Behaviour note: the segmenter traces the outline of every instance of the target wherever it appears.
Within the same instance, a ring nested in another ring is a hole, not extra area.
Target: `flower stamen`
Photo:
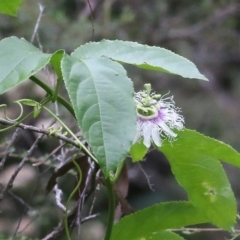
[[[177,134],[172,131],[172,129],[176,129],[180,130],[183,129],[184,119],[179,113],[181,109],[175,107],[175,103],[172,97],[165,97],[166,95],[162,96],[153,92],[152,93],[151,84],[144,84],[145,90],[139,92],[135,94],[135,98],[137,109],[137,133],[135,138],[134,143],[143,138],[143,142],[146,147],[150,147],[152,141],[156,146],[160,147],[165,139],[172,141],[176,138]]]

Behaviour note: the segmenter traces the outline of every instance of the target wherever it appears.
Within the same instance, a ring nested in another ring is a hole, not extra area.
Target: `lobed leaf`
[[[20,39],[16,37],[11,37],[3,39],[0,43],[0,94],[1,94],[7,91],[18,84],[27,79],[32,75],[33,75],[40,70],[50,61],[51,55],[43,53],[37,48],[28,42],[24,39]]]
[[[1,0],[0,3],[0,12],[8,15],[15,16],[17,15],[17,11],[19,7],[22,3],[22,0]]]
[[[190,199],[195,206],[201,209],[210,222],[221,228],[230,231],[236,219],[237,210],[236,201],[227,177],[218,159],[225,158],[234,160],[235,163],[240,162],[240,155],[233,149],[227,145],[219,141],[210,138],[191,130],[186,129],[183,131],[178,131],[178,140],[173,144],[168,142],[164,142],[164,145],[158,149],[163,152],[170,162],[172,170],[177,180],[187,192]]]
[[[103,40],[99,42],[91,42],[81,46],[73,52],[72,56],[82,58],[96,58],[104,56],[120,62],[125,63],[132,64],[140,68],[151,70],[155,70],[164,72],[172,74],[176,74],[186,78],[194,78],[198,79],[207,80],[205,76],[201,74],[193,63],[185,58],[174,53],[166,49],[154,46],[143,45],[135,42],[123,41],[117,40],[113,41],[109,40]]]
[[[99,165],[107,178],[110,172],[115,170],[120,163],[125,159],[129,151],[135,135],[136,127],[136,121],[135,104],[133,96],[133,85],[130,79],[127,77],[126,72],[122,66],[116,62],[114,62],[107,58],[85,59],[79,59],[65,55],[62,62],[62,68],[63,76],[75,113],[77,120],[85,138],[99,162]]]
[[[169,202],[167,203],[156,204],[132,214],[122,218],[119,222],[114,225],[111,240],[129,240],[150,239],[154,234],[161,234],[163,230],[174,228],[181,228],[188,225],[192,225],[207,222],[208,220],[204,215],[202,211],[195,207],[192,203],[188,202]],[[171,239],[178,239],[176,237]]]

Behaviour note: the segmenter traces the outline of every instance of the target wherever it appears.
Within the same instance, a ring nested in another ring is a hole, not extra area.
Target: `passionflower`
[[[165,139],[172,141],[178,136],[173,130],[175,129],[179,130],[183,129],[184,119],[179,113],[181,109],[175,107],[175,103],[172,96],[168,98],[166,95],[162,96],[151,91],[151,84],[144,84],[145,90],[139,92],[135,94],[136,107],[137,111],[137,133],[133,143],[135,143],[143,138],[143,142],[146,147],[149,148],[152,142],[157,146],[160,147]]]

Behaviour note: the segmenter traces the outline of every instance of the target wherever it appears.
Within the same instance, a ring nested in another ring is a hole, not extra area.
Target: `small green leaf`
[[[136,142],[136,143],[131,146],[130,153],[133,162],[137,162],[143,159],[146,154],[148,150],[148,148],[143,144],[143,140],[139,141]]]
[[[58,79],[62,79],[62,73],[61,66],[61,62],[65,53],[65,51],[63,50],[59,50],[54,53],[52,55],[50,62],[54,69],[56,74],[57,74],[58,78]]]
[[[39,104],[35,106],[33,110],[33,117],[36,118],[40,113],[42,109],[42,106]]]
[[[40,104],[36,101],[31,99],[23,99],[16,101],[27,106],[31,106],[34,107]]]
[[[174,53],[166,49],[158,47],[152,47],[147,45],[143,45],[135,42],[122,41],[118,40],[113,41],[109,40],[103,40],[100,42],[94,42],[88,43],[78,48],[73,52],[72,56],[76,57],[85,58],[97,58],[103,56],[107,57],[120,62],[125,63],[132,64],[144,69],[161,71],[167,73],[176,74],[186,78],[194,78],[198,79],[207,80],[205,76],[201,74],[193,63],[185,58]]]
[[[56,74],[57,74],[57,83],[55,89],[54,95],[52,97],[52,101],[55,102],[57,98],[59,90],[61,86],[63,80],[61,66],[61,62],[65,53],[65,51],[63,50],[58,50],[52,55],[51,60],[50,62],[54,69]]]
[[[95,59],[79,59],[65,55],[62,62],[63,78],[74,109],[77,120],[85,138],[99,162],[99,165],[107,178],[110,172],[115,170],[120,163],[125,159],[129,151],[136,132],[136,113],[135,104],[133,96],[133,85],[130,79],[127,77],[126,72],[122,66],[116,62],[104,57]]]
[[[195,207],[189,202],[171,202],[165,203],[157,204],[122,218],[119,222],[114,225],[111,240],[129,240],[150,239],[153,235],[153,233],[157,233],[164,230],[171,229],[181,228],[185,226],[203,223],[208,222],[202,211]]]
[[[20,39],[16,37],[11,37],[3,39],[0,43],[0,95],[23,81],[27,79],[32,75],[33,75],[40,70],[50,61],[51,55],[42,53],[40,50],[28,42],[24,39]]]
[[[236,201],[230,185],[225,173],[221,165],[217,159],[223,158],[230,159],[234,159],[234,162],[240,162],[240,156],[235,150],[221,142],[207,137],[194,131],[185,129],[184,131],[178,131],[178,138],[176,142],[172,143],[165,141],[163,146],[158,149],[163,152],[170,162],[172,170],[177,180],[184,188],[187,191],[189,198],[195,206],[199,207],[209,220],[214,224],[219,227],[230,231],[236,219],[237,210],[236,205]]]
[[[0,3],[0,12],[8,15],[15,16],[17,15],[17,11],[19,7],[22,3],[22,0],[1,0]]]

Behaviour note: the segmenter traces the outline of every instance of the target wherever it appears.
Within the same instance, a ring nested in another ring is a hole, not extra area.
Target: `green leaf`
[[[191,148],[195,148],[197,145],[197,151],[208,155],[212,157],[220,160],[224,162],[240,168],[240,153],[239,153],[229,145],[221,141],[211,138],[193,130],[186,129],[183,131],[178,131],[178,140],[181,139],[182,144],[187,145]],[[177,144],[181,144],[180,142],[176,142]],[[166,142],[167,146],[168,145],[170,144]],[[174,142],[173,146],[173,148],[175,144]]]
[[[63,59],[62,64],[63,78],[65,82],[75,113],[77,119],[84,136],[99,162],[99,165],[107,178],[109,175],[110,171],[114,171],[117,167],[125,158],[129,151],[136,132],[136,121],[135,104],[133,96],[133,85],[130,79],[126,76],[126,72],[121,65],[107,58],[89,59],[78,59],[66,55]]]
[[[8,15],[15,16],[17,15],[17,11],[19,7],[22,3],[22,0],[1,0],[0,3],[0,12]]]
[[[139,141],[136,142],[136,143],[131,146],[130,153],[133,162],[137,162],[143,159],[146,154],[148,150],[148,148],[143,144],[143,140]]]
[[[40,104],[36,101],[31,99],[22,99],[15,102],[18,102],[24,105],[29,106],[35,107],[36,106]]]
[[[50,62],[55,71],[55,72],[57,75],[57,83],[55,89],[54,95],[52,96],[52,100],[53,102],[57,100],[58,93],[62,83],[63,78],[62,73],[61,66],[61,62],[63,58],[64,54],[65,56],[65,51],[63,50],[58,50],[52,55],[51,60]]]
[[[230,231],[235,222],[237,211],[235,198],[227,177],[221,165],[217,159],[225,158],[234,160],[235,163],[240,161],[240,155],[236,153],[236,151],[227,145],[219,141],[215,140],[193,131],[185,129],[186,130],[178,132],[178,138],[176,142],[172,143],[165,141],[163,146],[158,149],[163,152],[170,162],[172,170],[177,180],[187,192],[190,200],[192,201],[195,206],[199,207],[209,220],[214,224],[219,227]]]
[[[23,81],[27,79],[32,75],[33,75],[40,70],[50,61],[51,55],[42,53],[40,50],[28,42],[24,39],[19,39],[15,37],[4,38],[0,43],[0,95]]]
[[[50,62],[54,69],[58,77],[58,79],[62,79],[63,77],[62,78],[61,62],[65,53],[65,51],[63,50],[59,50],[57,51],[53,54],[52,55],[51,60]]]
[[[181,237],[175,233],[167,231],[160,231],[162,232],[158,232],[154,233],[148,237],[144,239],[147,240],[183,240],[185,239]]]
[[[159,232],[163,230],[181,228],[185,226],[197,224],[204,223],[208,221],[202,212],[202,211],[195,207],[189,202],[171,202],[165,203],[157,204],[122,218],[119,222],[114,225],[111,240],[129,240],[150,239],[154,232]]]
[[[142,45],[138,43],[134,42],[123,41],[117,40],[113,41],[109,40],[103,40],[100,42],[94,42],[88,43],[78,48],[73,52],[72,56],[76,57],[85,58],[97,58],[103,56],[107,57],[120,62],[125,63],[132,64],[144,69],[161,71],[167,73],[176,74],[186,78],[194,78],[198,79],[207,80],[205,76],[201,74],[193,63],[185,58],[178,55],[166,49],[158,47],[153,47],[146,45]]]

